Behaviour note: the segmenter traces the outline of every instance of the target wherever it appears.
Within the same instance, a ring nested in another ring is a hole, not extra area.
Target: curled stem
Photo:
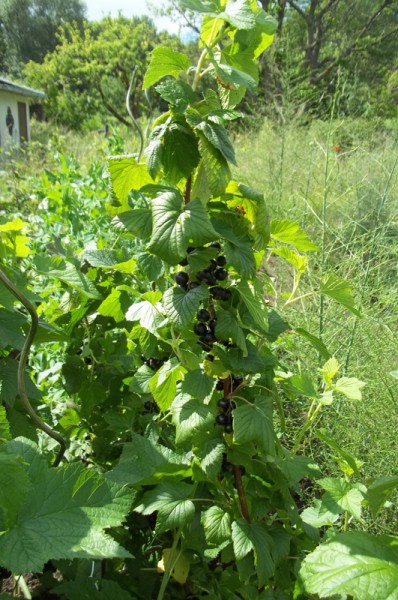
[[[29,313],[31,318],[31,323],[30,328],[22,349],[18,366],[17,376],[18,392],[22,403],[25,410],[37,427],[61,445],[53,466],[58,466],[65,452],[67,444],[65,440],[37,415],[31,405],[27,395],[25,381],[25,371],[28,361],[30,349],[37,331],[38,325],[38,316],[34,306],[22,293],[4,273],[0,268],[0,280],[6,287],[24,306]]]

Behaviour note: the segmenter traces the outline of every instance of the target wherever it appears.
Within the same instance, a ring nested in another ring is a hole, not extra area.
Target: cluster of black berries
[[[233,429],[232,422],[232,412],[236,407],[235,402],[228,397],[222,397],[218,402],[218,406],[220,411],[216,418],[216,424],[224,426],[225,433],[232,433]]]
[[[144,363],[154,371],[156,371],[168,360],[167,357],[162,358],[162,359],[154,357],[150,357],[147,359],[143,353],[140,357],[143,363]]]
[[[211,296],[216,300],[228,301],[232,295],[230,291],[217,285],[217,282],[225,281],[228,277],[228,271],[223,268],[226,264],[226,259],[224,255],[220,255],[215,259],[212,258],[207,268],[201,271],[197,272],[195,278],[191,280],[187,272],[179,271],[175,276],[175,281],[181,288],[187,291],[196,288],[202,283],[210,287]],[[221,246],[219,242],[211,242],[208,247],[216,249],[220,254]],[[179,264],[185,266],[189,263],[186,257]],[[197,249],[190,246],[186,251],[189,253]]]
[[[159,408],[156,403],[157,402],[151,401],[146,401],[144,404],[145,412],[148,413],[154,414],[159,413]]]
[[[211,349],[213,345],[217,340],[215,333],[215,329],[217,321],[216,318],[212,319],[210,314],[208,310],[204,309],[200,309],[197,314],[197,321],[193,328],[194,333],[199,337],[199,343],[203,349],[207,351]],[[214,359],[213,355],[208,354],[206,358],[211,361],[215,360]]]

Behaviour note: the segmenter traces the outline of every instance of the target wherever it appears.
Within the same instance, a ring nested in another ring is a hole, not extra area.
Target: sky
[[[145,14],[152,17],[159,29],[165,29],[172,33],[177,33],[179,28],[177,24],[170,21],[164,18],[154,17],[153,16],[147,6],[146,0],[84,0],[87,8],[87,18],[90,20],[99,20],[105,16],[111,15],[115,18],[120,10],[124,16],[129,17],[143,15]],[[153,4],[160,4],[160,2],[153,2]]]

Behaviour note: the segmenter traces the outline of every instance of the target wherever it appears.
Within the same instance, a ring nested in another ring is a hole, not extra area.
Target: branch
[[[325,7],[321,9],[317,16],[318,19],[322,19],[323,16],[331,9],[334,4],[338,4],[340,0],[329,0],[325,6]]]
[[[343,52],[337,57],[333,59],[325,69],[314,78],[313,82],[315,85],[320,82],[323,78],[327,76],[332,69],[343,59],[350,55],[357,46],[359,42],[383,11],[386,8],[391,4],[393,0],[384,0],[378,10],[369,18],[367,22],[362,29],[353,43]]]
[[[31,405],[26,392],[25,375],[25,371],[28,361],[30,349],[37,331],[38,325],[38,316],[34,306],[22,293],[4,273],[0,269],[0,280],[4,285],[23,305],[29,313],[31,318],[31,325],[23,347],[18,365],[17,377],[18,391],[24,409],[31,418],[35,425],[53,439],[61,446],[54,462],[54,466],[58,466],[65,452],[67,444],[65,440],[37,415]]]
[[[98,84],[98,90],[100,94],[102,100],[106,109],[122,123],[127,126],[127,127],[132,128],[132,127],[131,123],[116,111],[107,101],[104,94],[103,90],[102,90],[100,82]]]
[[[305,20],[308,21],[308,16],[294,0],[287,0],[287,1],[292,8]]]

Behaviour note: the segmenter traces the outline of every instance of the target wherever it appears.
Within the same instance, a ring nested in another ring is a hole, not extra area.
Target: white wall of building
[[[27,125],[28,141],[30,138],[29,109],[29,97],[12,93],[6,91],[0,90],[0,148],[6,151],[12,146],[20,146],[20,126],[18,116],[18,102],[24,103],[26,105],[27,117]],[[7,108],[10,107],[14,120],[14,124],[12,138],[10,135],[6,123]]]

